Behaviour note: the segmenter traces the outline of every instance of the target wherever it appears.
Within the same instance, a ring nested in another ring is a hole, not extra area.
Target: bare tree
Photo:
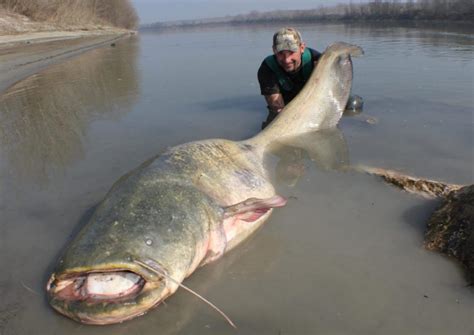
[[[129,0],[31,0],[0,0],[0,6],[8,10],[16,12],[27,16],[34,20],[41,21],[47,21],[68,24],[106,24],[129,29],[133,29],[137,27],[138,23],[138,17],[134,8]]]

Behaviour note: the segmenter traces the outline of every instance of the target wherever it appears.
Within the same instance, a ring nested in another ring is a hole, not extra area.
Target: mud
[[[98,47],[112,45],[114,41],[134,33],[133,31],[129,31],[116,29],[107,29],[109,30],[91,31],[62,31],[40,32],[32,32],[12,35],[8,34],[0,35],[0,93],[4,91],[17,82],[49,66],[63,61],[68,58]]]

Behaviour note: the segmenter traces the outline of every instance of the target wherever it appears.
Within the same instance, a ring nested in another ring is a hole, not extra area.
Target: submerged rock
[[[474,284],[474,185],[469,185],[448,194],[442,206],[434,212],[428,222],[425,237],[425,246],[428,250],[440,252],[457,259],[467,268],[467,279],[471,285]]]

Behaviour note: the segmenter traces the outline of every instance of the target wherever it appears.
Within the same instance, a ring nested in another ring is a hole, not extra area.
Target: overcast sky
[[[349,3],[349,0],[131,0],[136,9],[142,23],[150,23],[160,21],[166,21],[186,19],[204,18],[247,13],[254,10],[263,11],[293,9],[311,9],[316,8],[322,5],[330,6],[339,3]],[[353,0],[353,2],[358,2],[358,0]]]

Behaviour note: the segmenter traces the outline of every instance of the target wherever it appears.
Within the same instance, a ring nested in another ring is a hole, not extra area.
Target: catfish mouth
[[[60,313],[82,323],[88,324],[103,325],[117,323],[136,317],[145,313],[150,309],[157,305],[169,295],[166,285],[166,281],[163,277],[153,280],[147,281],[144,276],[127,269],[121,270],[109,270],[84,272],[58,275],[53,274],[49,280],[46,288],[51,306]]]
[[[72,277],[59,280],[50,280],[47,288],[48,292],[54,291],[55,297],[62,300],[77,301],[86,301],[91,304],[130,299],[136,296],[142,289],[145,284],[145,280],[141,276],[129,271],[113,271],[111,272],[95,272],[80,274]]]

